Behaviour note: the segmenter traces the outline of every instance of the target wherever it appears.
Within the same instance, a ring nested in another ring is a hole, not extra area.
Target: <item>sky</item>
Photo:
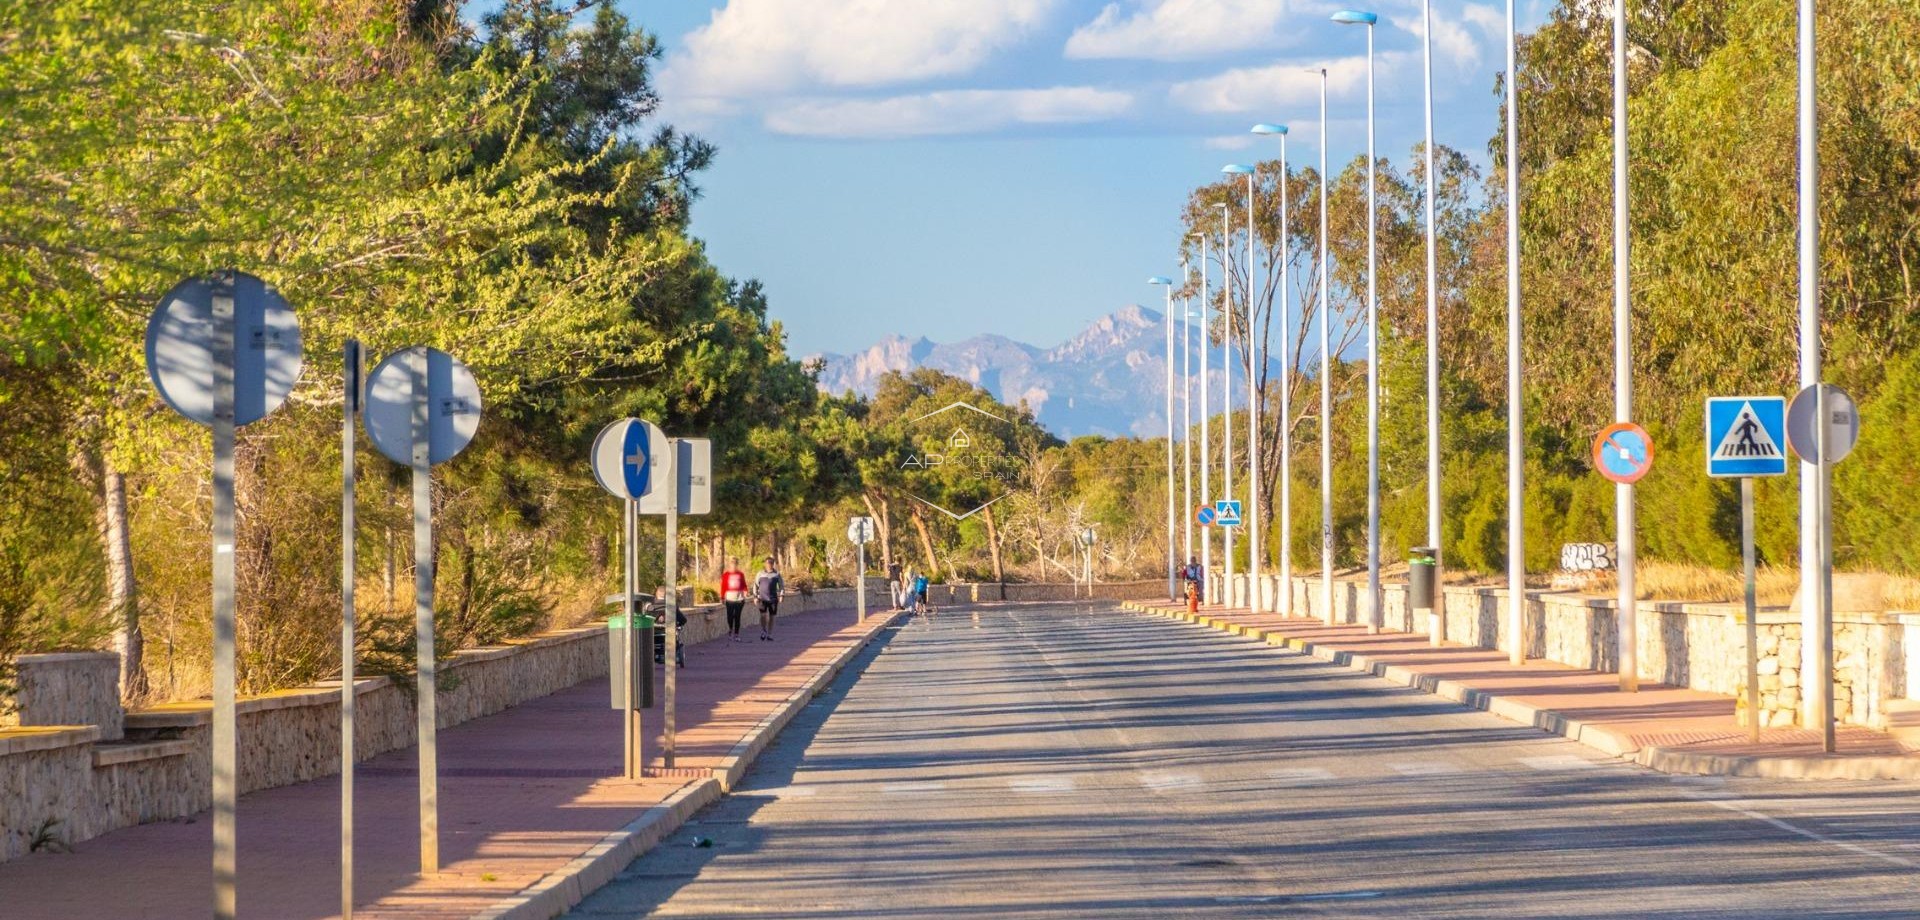
[[[1179,210],[1191,189],[1216,180],[1222,164],[1277,157],[1278,142],[1247,133],[1258,121],[1288,124],[1290,161],[1313,166],[1321,151],[1318,67],[1329,76],[1328,162],[1341,164],[1365,152],[1366,30],[1328,21],[1340,4],[1293,0],[616,0],[616,6],[663,41],[658,77],[663,120],[718,144],[717,162],[702,175],[692,228],[723,273],[762,280],[795,355],[858,350],[891,333],[951,342],[989,331],[1045,347],[1061,342],[1098,318],[1134,302],[1158,308],[1164,295],[1145,283],[1150,275],[1178,275]],[[1482,162],[1500,114],[1492,86],[1504,62],[1504,4],[1433,0],[1436,141]],[[1423,137],[1420,0],[1380,0],[1375,38],[1377,151],[1398,163]],[[1552,8],[1546,0],[1520,0],[1520,31],[1536,27]]]

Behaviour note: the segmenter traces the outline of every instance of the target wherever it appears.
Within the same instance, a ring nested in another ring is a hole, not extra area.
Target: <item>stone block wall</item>
[[[15,658],[18,688],[11,710],[0,714],[0,725],[41,726],[93,725],[99,728],[103,740],[118,740],[122,735],[122,710],[118,682],[119,676],[118,655],[104,652],[79,652],[25,655]]]

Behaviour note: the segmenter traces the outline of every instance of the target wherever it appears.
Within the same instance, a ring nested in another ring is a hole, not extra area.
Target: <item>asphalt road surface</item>
[[[1920,917],[1920,785],[1672,777],[1618,762],[1572,742],[1315,660],[1192,625],[1085,604],[943,610],[935,624],[902,626],[877,643],[764,754],[738,793],[715,804],[577,908],[574,917],[1428,917],[1601,918]]]

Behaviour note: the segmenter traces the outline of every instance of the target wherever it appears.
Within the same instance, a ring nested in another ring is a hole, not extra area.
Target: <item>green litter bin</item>
[[[637,668],[636,708],[644,709],[653,707],[654,666],[652,657],[654,618],[644,614],[636,617],[637,627],[633,632],[631,646],[623,645],[622,631],[626,624],[626,616],[622,613],[608,617],[608,644],[611,708],[617,710],[622,709],[625,701],[624,690],[630,663]],[[623,650],[631,650],[630,661],[622,654]]]
[[[1436,593],[1437,549],[1429,547],[1415,547],[1409,559],[1409,579],[1408,602],[1410,609],[1435,610]]]

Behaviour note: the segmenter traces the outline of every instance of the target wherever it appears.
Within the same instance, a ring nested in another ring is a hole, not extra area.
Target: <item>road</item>
[[[1920,917],[1920,787],[1911,784],[1790,782],[1669,776],[1615,761],[1577,744],[1329,664],[1195,626],[1087,604],[944,611],[932,628],[911,624],[875,645],[765,753],[738,793],[715,804],[581,905],[573,917],[1608,917]]]

